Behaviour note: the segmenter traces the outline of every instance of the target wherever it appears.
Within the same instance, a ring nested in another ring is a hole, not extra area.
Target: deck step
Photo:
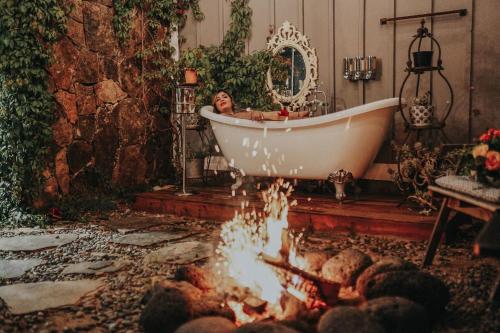
[[[427,216],[419,214],[405,206],[398,206],[399,198],[379,196],[367,196],[354,200],[348,200],[342,204],[338,203],[332,195],[314,195],[294,193],[291,200],[297,200],[298,205],[290,208],[288,216],[289,226],[294,229],[302,229],[320,231],[329,231],[343,233],[356,233],[376,235],[394,236],[409,239],[421,240],[428,239],[433,227],[435,215]],[[258,192],[248,194],[244,196],[239,193],[233,197],[227,187],[211,187],[189,188],[196,194],[189,196],[176,196],[173,189],[142,193],[135,197],[134,209],[156,213],[164,213],[220,221],[227,221],[234,217],[236,211],[240,209],[242,200],[248,200],[250,209],[254,207],[258,210],[264,208]]]

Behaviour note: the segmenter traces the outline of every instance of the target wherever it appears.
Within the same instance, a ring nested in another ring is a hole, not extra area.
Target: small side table
[[[430,185],[428,188],[431,193],[441,195],[443,199],[427,248],[423,262],[422,267],[431,265],[436,251],[446,225],[450,211],[455,211],[483,221],[487,223],[474,244],[474,253],[478,256],[480,251],[481,239],[484,238],[484,233],[495,228],[495,232],[499,232],[498,224],[499,224],[500,205],[473,197],[468,195],[438,186]],[[491,292],[490,300],[497,303],[499,296],[500,272]],[[498,246],[493,249],[498,252]]]

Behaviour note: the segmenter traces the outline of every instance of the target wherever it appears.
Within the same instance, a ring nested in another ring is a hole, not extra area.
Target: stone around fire
[[[371,318],[369,314],[365,313],[357,308],[352,306],[337,306],[327,311],[321,318],[318,324],[318,333],[384,333],[385,331],[383,327],[375,320]]]
[[[226,318],[220,317],[203,317],[188,322],[184,324],[175,331],[175,333],[201,333],[199,332],[208,333],[231,333],[236,327],[233,322],[232,322]]]
[[[361,309],[381,324],[387,332],[400,333],[426,333],[431,331],[431,325],[427,311],[422,306],[407,299],[399,297],[381,297],[369,301],[361,306]]]
[[[372,264],[372,260],[369,256],[358,250],[352,249],[346,249],[328,260],[322,267],[322,273],[325,278],[335,282],[341,283],[344,286],[353,286],[356,282],[357,277],[361,274],[363,270]]]

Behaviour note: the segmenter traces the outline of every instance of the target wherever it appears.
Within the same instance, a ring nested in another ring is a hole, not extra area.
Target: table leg
[[[432,264],[433,259],[439,243],[447,221],[449,215],[450,209],[448,205],[449,198],[444,198],[440,208],[440,210],[435,222],[434,227],[426,251],[422,266],[424,267]]]

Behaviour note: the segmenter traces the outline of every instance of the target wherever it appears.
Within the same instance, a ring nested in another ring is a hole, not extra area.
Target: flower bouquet
[[[472,175],[480,182],[493,187],[500,187],[500,129],[491,128],[485,133],[481,135],[479,139],[480,143],[473,148],[472,153],[473,160]]]

